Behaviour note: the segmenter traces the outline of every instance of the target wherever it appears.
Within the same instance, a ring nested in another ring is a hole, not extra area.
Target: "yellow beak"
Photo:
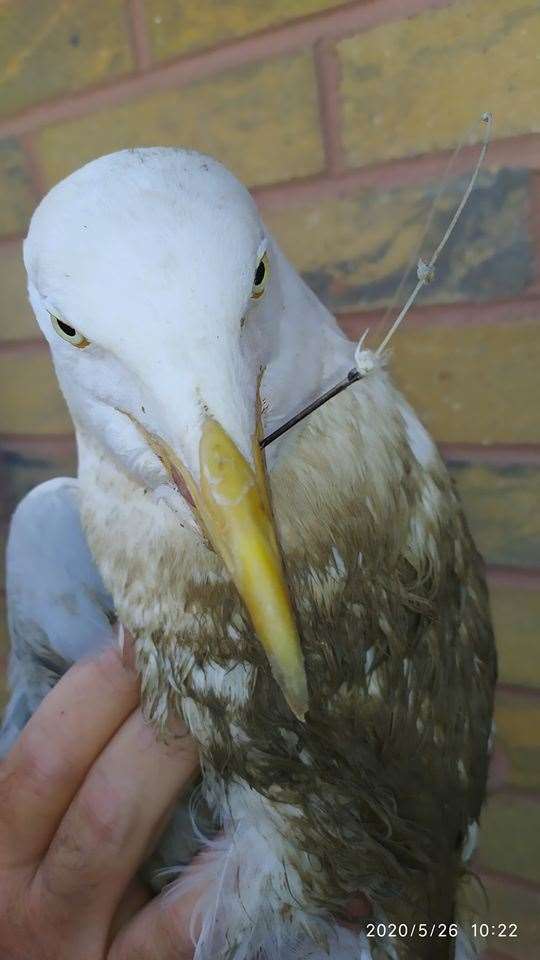
[[[304,660],[295,623],[272,518],[266,482],[266,474],[258,439],[254,438],[254,471],[219,422],[208,418],[203,427],[199,450],[200,472],[200,486],[196,485],[190,473],[180,462],[168,444],[147,430],[131,414],[126,413],[142,434],[153,451],[163,464],[176,486],[188,500],[192,500],[215,548],[220,553],[246,607],[258,637],[267,655],[274,675],[292,712],[303,722],[309,705]]]
[[[131,417],[161,461],[177,487],[187,499],[192,501],[212,543],[221,556],[247,609],[258,637],[265,650],[274,675],[292,712],[303,722],[308,708],[308,695],[304,661],[287,588],[272,518],[266,482],[266,475],[258,440],[254,440],[254,471],[219,422],[208,418],[203,427],[199,450],[200,470],[200,486],[196,485],[191,475],[164,441],[149,432]]]
[[[244,602],[258,637],[266,652],[274,675],[293,713],[302,721],[308,708],[308,695],[303,656],[291,606],[269,504],[265,472],[258,443],[254,443],[256,470],[252,468],[217,420],[209,419],[204,425],[199,449],[200,467],[200,489],[191,487],[191,492],[210,539],[222,558]]]

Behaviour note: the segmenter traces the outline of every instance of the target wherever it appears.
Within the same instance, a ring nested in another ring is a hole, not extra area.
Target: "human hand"
[[[158,742],[138,708],[139,686],[135,671],[124,662],[117,650],[109,649],[95,658],[74,665],[45,699],[0,767],[0,956],[6,960],[134,960],[187,960],[194,954],[188,928],[192,904],[187,899],[151,898],[148,890],[136,878],[137,869],[149,853],[181,792],[191,783],[198,769],[198,751],[183,726],[168,743]]]

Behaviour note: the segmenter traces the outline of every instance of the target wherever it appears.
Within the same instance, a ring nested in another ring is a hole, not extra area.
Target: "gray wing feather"
[[[6,585],[7,591],[8,626],[11,642],[9,681],[11,695],[0,734],[0,754],[5,754],[30,716],[59,677],[78,659],[114,642],[114,610],[112,600],[104,586],[87,544],[80,520],[77,498],[77,480],[72,478],[56,478],[35,488],[19,504],[13,516],[8,540]]]
[[[21,501],[12,518],[7,551],[7,590],[8,624],[11,642],[9,673],[10,698],[0,732],[0,757],[6,754],[41,701],[64,672],[77,660],[115,642],[115,617],[112,599],[105,589],[98,570],[90,552],[80,520],[77,498],[77,480],[70,478],[57,478],[36,487]],[[157,849],[143,869],[143,876],[158,890],[189,861],[200,846],[200,835],[194,832],[189,796],[179,801]],[[199,823],[212,835],[211,818],[199,815]]]

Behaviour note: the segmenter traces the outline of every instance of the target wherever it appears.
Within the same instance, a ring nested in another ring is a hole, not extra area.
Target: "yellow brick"
[[[427,261],[438,244],[464,192],[464,180],[452,179],[439,198],[439,183],[427,183],[419,187],[388,190],[359,190],[342,199],[328,198],[267,213],[266,221],[308,283],[332,310],[342,312],[393,303],[404,273],[421,253]],[[434,282],[424,288],[418,302],[474,301],[519,296],[531,281],[533,253],[528,231],[529,203],[529,177],[524,171],[503,169],[495,173],[483,172],[449,244],[440,257]],[[413,272],[401,290],[398,304],[404,303],[416,280]],[[424,238],[428,220],[431,227]]]
[[[508,683],[540,686],[540,591],[499,585],[491,587],[490,591],[499,659],[499,671],[501,680]]]
[[[454,326],[441,324],[423,328],[405,325],[393,340],[390,368],[398,384],[417,411],[430,431],[441,442],[477,442],[487,444],[510,442],[537,442],[540,438],[540,423],[537,411],[540,407],[540,337],[537,317],[530,320],[511,324]]]
[[[518,787],[536,789],[540,787],[540,700],[524,695],[513,694],[509,695],[500,693],[497,699],[495,715],[497,731],[497,741],[503,748],[510,765],[506,778],[507,782]],[[540,649],[536,656],[536,662],[540,663]]]
[[[490,869],[516,875],[540,883],[540,804],[530,800],[500,795],[490,799],[482,816],[482,827],[480,839],[480,859],[481,865]]]
[[[500,468],[484,465],[457,466],[453,465],[452,469],[472,532],[480,551],[488,562],[501,565],[531,566],[540,564],[540,470],[534,467],[514,466]]]
[[[7,667],[3,665],[0,669],[0,709],[2,712],[7,703],[8,697],[7,672]]]
[[[147,25],[150,36],[154,59],[162,59],[211,46],[221,41],[242,37],[269,27],[340,5],[343,0],[267,0],[255,3],[251,0],[237,0],[233,3],[216,0],[199,0],[195,3],[187,3],[182,0],[146,0]]]
[[[313,173],[321,169],[323,158],[318,121],[317,98],[312,59],[307,53],[232,70],[213,79],[140,99],[110,110],[94,113],[82,119],[47,128],[38,136],[36,145],[49,183],[55,182],[84,162],[102,154],[123,148],[143,145],[182,146],[206,152],[225,163],[246,183],[259,184]]]
[[[31,104],[76,91],[126,72],[133,66],[125,4],[122,0],[9,0],[0,4],[0,98],[2,116],[11,114]]]
[[[0,145],[0,235],[21,234],[25,232],[36,201],[27,172],[23,152],[19,145],[14,140],[1,140]]]
[[[17,243],[12,245],[0,247],[0,288],[1,292],[0,311],[0,340],[9,340],[33,338],[39,336],[39,330],[28,301],[26,286],[26,274],[23,266],[21,245]]]
[[[533,0],[469,0],[437,10],[427,10],[419,16],[386,24],[346,40],[339,45],[343,78],[342,88],[345,148],[349,164],[358,165],[450,147],[460,142],[472,124],[486,109],[494,113],[494,136],[500,137],[540,130],[537,93],[540,82],[540,60],[538,56],[540,29],[540,4]],[[482,134],[482,124],[475,123],[469,139],[478,139]]]
[[[48,351],[39,348],[34,351],[27,352],[0,354],[0,434],[21,434],[28,433],[43,434],[70,433],[73,429],[66,406],[57,384]]]

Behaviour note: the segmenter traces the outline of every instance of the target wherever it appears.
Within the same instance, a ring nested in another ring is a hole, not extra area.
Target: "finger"
[[[71,912],[76,905],[78,915],[101,915],[109,910],[111,917],[125,889],[155,838],[156,827],[171,810],[183,787],[192,782],[198,766],[198,750],[183,726],[178,736],[166,742],[157,740],[154,730],[146,723],[139,708],[127,720],[96,761],[66,814],[35,878],[36,890],[47,896],[51,911],[57,910],[62,916],[65,904]]]
[[[137,914],[131,922],[121,931],[111,947],[107,960],[131,960],[135,957],[139,960],[192,960],[195,950],[195,944],[190,931],[191,917],[198,898],[196,891],[191,891],[189,895],[172,905],[168,903],[163,894],[153,900]]]
[[[111,647],[95,658],[81,662],[72,667],[46,697],[21,734],[19,739],[0,766],[0,861],[9,866],[20,866],[37,862],[49,845],[66,809],[73,798],[90,767],[103,748],[136,706],[139,695],[138,679],[133,669],[127,667],[117,651]]]
[[[215,860],[211,854],[205,852],[199,854],[186,875],[190,882],[187,886],[181,881],[176,889],[167,889],[148,903],[117,936],[112,945],[107,960],[151,960],[192,960],[201,925],[199,918],[194,913],[201,898],[207,889],[209,873],[203,869]]]
[[[132,920],[152,898],[152,892],[149,886],[140,879],[136,877],[129,885],[125,892],[113,918],[110,930],[110,942],[112,942],[119,932]]]

